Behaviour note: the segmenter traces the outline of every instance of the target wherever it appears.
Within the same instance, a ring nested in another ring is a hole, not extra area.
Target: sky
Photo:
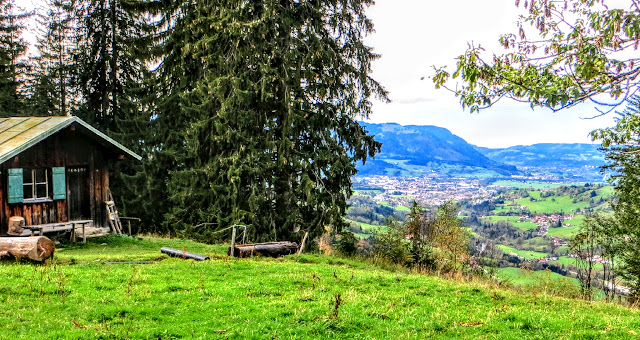
[[[405,125],[433,125],[446,128],[474,145],[497,148],[538,143],[592,143],[588,133],[595,129],[613,126],[614,113],[595,119],[585,119],[598,114],[593,105],[585,104],[570,110],[554,112],[548,109],[531,109],[527,104],[503,101],[491,108],[474,114],[463,111],[457,98],[447,90],[436,90],[430,78],[434,74],[433,66],[448,66],[448,70],[453,71],[456,57],[465,51],[469,43],[482,46],[491,53],[499,54],[504,51],[497,43],[500,34],[515,32],[519,10],[514,6],[514,0],[455,0],[439,1],[417,0],[376,0],[374,5],[366,11],[375,26],[375,32],[366,38],[366,43],[382,56],[374,62],[372,76],[390,92],[391,103],[374,102],[373,112],[368,121],[375,123],[393,122]],[[19,0],[18,4],[29,11],[43,0]]]
[[[599,114],[592,104],[585,104],[567,111],[553,112],[548,109],[532,109],[526,104],[504,100],[494,107],[474,114],[463,111],[458,99],[450,92],[444,89],[436,90],[429,76],[434,74],[433,66],[446,66],[453,73],[456,57],[463,54],[470,42],[483,47],[490,52],[501,54],[505,50],[497,44],[500,34],[516,32],[516,23],[519,11],[512,0],[457,0],[437,1],[415,0],[376,0],[374,5],[367,12],[374,24],[376,32],[365,40],[382,57],[373,63],[373,77],[389,91],[392,104],[376,102],[369,120],[374,123],[395,122],[404,125],[433,125],[446,128],[471,144],[495,148],[538,143],[591,143],[588,133],[595,129],[614,125],[614,113],[597,119],[585,119]]]

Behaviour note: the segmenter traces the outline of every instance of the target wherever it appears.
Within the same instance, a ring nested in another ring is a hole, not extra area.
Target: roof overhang
[[[118,150],[124,155],[139,161],[143,158],[77,117],[22,117],[0,118],[0,164],[23,152],[56,133],[74,124],[76,124],[82,128],[84,132],[93,137],[102,144],[108,147],[112,147]]]

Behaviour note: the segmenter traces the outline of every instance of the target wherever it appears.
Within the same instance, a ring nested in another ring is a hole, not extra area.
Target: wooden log
[[[298,245],[294,242],[270,242],[266,243],[262,243],[237,245],[233,248],[233,256],[237,257],[264,256],[275,257],[292,254],[298,250]],[[231,246],[226,254],[231,255]]]
[[[161,252],[168,255],[172,257],[176,257],[186,259],[192,259],[198,261],[209,260],[209,257],[202,255],[184,251],[182,250],[166,247],[162,247]]]
[[[42,236],[35,237],[0,237],[0,253],[6,252],[13,257],[18,259],[25,258],[35,261],[41,262],[53,256],[55,249],[55,245],[49,238]]]
[[[9,218],[7,234],[11,236],[20,236],[24,230],[25,224],[25,220],[23,217],[19,216],[12,216]]]

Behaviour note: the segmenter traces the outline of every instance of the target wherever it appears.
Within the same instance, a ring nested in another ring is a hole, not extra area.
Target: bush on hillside
[[[425,212],[414,202],[410,212],[404,223],[388,222],[386,231],[375,234],[373,242],[373,253],[375,257],[392,263],[414,268],[434,270],[441,272],[455,272],[461,270],[464,262],[468,257],[470,235],[463,227],[457,217],[458,208],[451,202],[447,202],[434,212]]]

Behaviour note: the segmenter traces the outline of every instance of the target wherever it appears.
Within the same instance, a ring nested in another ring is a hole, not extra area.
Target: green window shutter
[[[22,203],[24,198],[23,177],[23,168],[12,168],[8,170],[8,203]]]
[[[66,189],[65,168],[63,167],[53,167],[52,170],[53,197],[54,200],[65,199],[66,197]]]

